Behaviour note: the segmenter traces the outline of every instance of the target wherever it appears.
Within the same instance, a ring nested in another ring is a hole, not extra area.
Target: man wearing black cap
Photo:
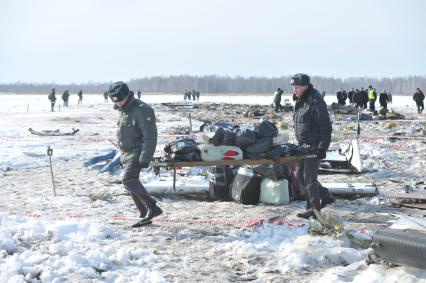
[[[308,153],[313,153],[317,155],[317,159],[310,159],[299,161],[298,168],[296,175],[299,180],[304,186],[307,193],[307,206],[306,211],[298,214],[300,218],[320,217],[320,210],[330,203],[334,202],[334,198],[330,194],[317,180],[320,160],[326,158],[326,152],[331,141],[331,136],[332,128],[326,104],[320,94],[313,86],[308,75],[300,73],[295,75],[291,79],[291,84],[293,88],[296,101],[293,119],[294,123],[295,134],[299,144],[305,148]]]
[[[117,82],[109,86],[108,95],[115,104],[115,108],[120,111],[117,134],[122,157],[121,162],[126,167],[123,179],[123,184],[130,193],[140,213],[140,220],[131,227],[140,227],[150,223],[153,218],[162,214],[162,210],[157,205],[155,199],[151,197],[141,183],[139,179],[140,172],[142,168],[147,168],[152,159],[157,143],[157,136],[156,119],[153,108],[131,95],[128,86],[122,82]]]

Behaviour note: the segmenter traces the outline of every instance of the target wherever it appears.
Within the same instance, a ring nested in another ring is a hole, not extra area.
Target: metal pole
[[[53,171],[51,158],[53,154],[53,149],[49,148],[51,147],[49,145],[47,149],[47,154],[49,157],[49,162],[51,177],[53,192],[53,196],[56,196],[56,189],[54,180],[54,176]]]
[[[176,191],[176,167],[173,167],[173,191]]]
[[[357,137],[356,135],[357,140],[359,139],[361,131],[360,124],[360,112],[358,112],[357,119]]]
[[[192,123],[191,114],[190,112],[188,116],[189,118],[190,132],[191,136],[192,134]]]

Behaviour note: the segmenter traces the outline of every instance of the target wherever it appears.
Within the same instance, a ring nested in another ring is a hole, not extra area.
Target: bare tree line
[[[194,89],[198,90],[202,93],[270,93],[279,87],[287,93],[291,93],[291,88],[289,84],[290,76],[284,76],[272,78],[262,77],[250,77],[236,76],[236,77],[213,75],[200,76],[182,75],[177,76],[157,76],[132,79],[128,82],[130,88],[135,91],[140,90],[143,92],[177,92],[179,93],[186,89]],[[327,93],[334,93],[340,88],[345,89],[367,87],[371,84],[379,91],[385,89],[395,94],[412,94],[417,86],[426,91],[426,76],[415,76],[388,78],[370,78],[366,77],[348,78],[347,79],[313,76],[311,80],[315,87],[320,91],[324,91]],[[11,93],[48,93],[52,88],[56,88],[58,93],[67,89],[71,92],[78,92],[81,88],[86,93],[103,93],[112,82],[98,83],[93,82],[76,84],[32,83],[16,82],[18,83],[0,84],[0,92]]]

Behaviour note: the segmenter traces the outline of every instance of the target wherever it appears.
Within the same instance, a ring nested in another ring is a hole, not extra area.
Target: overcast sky
[[[313,75],[340,77],[362,76],[389,77],[426,74],[426,1],[418,0],[261,0],[147,0],[0,0],[0,82],[54,82],[58,83],[118,81],[147,76],[188,74],[193,75],[217,74],[234,76],[238,75],[277,76],[303,72]]]

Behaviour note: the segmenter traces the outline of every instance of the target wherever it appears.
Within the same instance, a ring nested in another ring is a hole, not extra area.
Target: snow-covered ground
[[[307,233],[308,221],[297,219],[295,214],[305,207],[303,202],[293,202],[286,206],[244,206],[230,202],[207,202],[197,198],[167,195],[158,195],[159,202],[165,213],[153,225],[138,229],[127,228],[135,221],[138,214],[132,200],[121,186],[117,175],[102,174],[81,165],[88,157],[114,149],[109,139],[114,140],[117,115],[110,103],[104,103],[102,95],[84,95],[83,105],[77,105],[77,97],[71,96],[70,107],[51,113],[47,95],[1,95],[0,116],[0,257],[0,282],[218,282],[254,280],[258,282],[426,282],[426,270],[406,267],[389,267],[385,265],[366,265],[364,261],[369,251],[356,248],[343,236],[337,240],[326,236],[312,236]],[[351,201],[340,199],[327,209],[338,214],[347,222],[380,218],[378,213],[411,214],[424,228],[423,211],[390,207],[386,193],[390,191],[402,191],[405,184],[414,185],[425,180],[426,145],[420,129],[426,130],[425,116],[418,116],[410,96],[394,96],[394,109],[406,115],[409,120],[396,122],[396,128],[388,121],[362,122],[361,156],[366,167],[373,170],[360,176],[346,175],[328,175],[319,177],[323,182],[375,182],[381,192],[379,196]],[[155,105],[160,136],[157,151],[159,156],[165,143],[174,137],[167,136],[171,127],[188,124],[187,119],[172,111],[167,111]],[[270,104],[271,96],[216,96],[201,95],[201,102],[220,102],[254,104]],[[74,136],[42,137],[29,134],[28,127],[38,131],[59,129],[65,133],[76,127],[81,131]],[[335,140],[353,130],[354,123],[332,117]],[[53,197],[46,149],[48,145],[52,147],[57,196]],[[181,95],[144,95],[143,100],[149,103],[181,101]],[[392,142],[382,138],[397,131],[405,131],[420,138]],[[165,170],[158,178],[145,171],[141,177],[144,181],[170,183],[171,177]],[[284,225],[273,223],[250,227],[245,225],[248,221],[276,217],[285,220]],[[208,183],[203,176],[179,177],[179,182],[204,186]],[[401,218],[397,227],[410,224],[409,218]],[[379,227],[366,225],[361,227],[372,233]],[[283,115],[283,120],[291,123],[291,115]],[[326,96],[328,103],[335,102],[334,97]],[[96,200],[93,195],[104,197]]]

